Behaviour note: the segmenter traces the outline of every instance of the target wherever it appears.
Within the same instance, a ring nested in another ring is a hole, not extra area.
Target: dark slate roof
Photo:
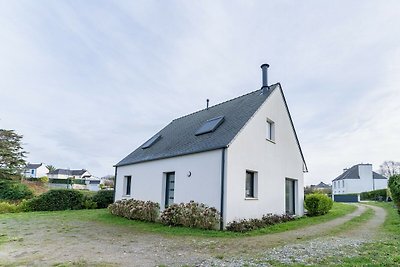
[[[333,180],[334,181],[346,179],[360,179],[359,174],[359,170],[358,165],[355,165],[348,169],[343,173]]]
[[[325,182],[320,182],[320,183],[316,185],[312,185],[312,187],[325,188],[331,188],[331,186],[327,184],[323,183]]]
[[[382,175],[375,172],[373,172],[373,179],[388,179]]]
[[[216,105],[182,117],[174,120],[164,128],[153,136],[161,135],[161,138],[151,146],[145,149],[141,146],[134,151],[114,166],[122,166],[142,162],[184,155],[214,150],[227,147],[233,139],[265,101],[274,90],[281,90],[280,84],[275,84],[270,86],[268,92],[263,95],[261,89]],[[195,133],[207,120],[224,115],[224,121],[215,131],[196,136]],[[303,155],[298,140],[297,141],[302,157]]]
[[[38,164],[33,164],[29,163],[26,165],[26,169],[36,169],[40,167],[41,165],[42,167],[42,163]]]
[[[336,181],[346,179],[360,179],[359,173],[359,169],[358,166],[360,165],[354,165],[336,178],[332,181]],[[371,172],[373,173],[373,179],[387,179],[387,178],[375,172]]]
[[[83,169],[82,170],[78,170],[62,169],[57,169],[55,170],[50,172],[47,174],[52,174],[69,175],[81,175],[87,171]]]

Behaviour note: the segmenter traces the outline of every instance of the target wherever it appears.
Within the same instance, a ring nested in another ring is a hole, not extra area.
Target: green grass
[[[387,216],[385,222],[379,230],[381,231],[381,236],[378,241],[366,244],[361,247],[358,257],[345,258],[338,262],[338,259],[329,258],[324,260],[324,265],[357,266],[400,266],[400,216],[392,203],[383,203],[373,202],[372,205],[378,206],[384,208],[387,212]]]
[[[102,223],[115,226],[124,227],[128,227],[139,232],[147,232],[178,236],[220,237],[229,238],[236,237],[251,236],[269,234],[292,230],[328,221],[345,215],[354,211],[357,208],[353,205],[338,203],[334,203],[332,210],[326,215],[315,217],[303,217],[296,220],[272,226],[247,233],[237,233],[225,231],[214,231],[180,227],[173,227],[165,226],[159,223],[150,223],[130,220],[112,215],[105,209],[89,210],[74,210],[64,211],[42,212],[30,212],[14,214],[4,214],[0,215],[0,220],[9,218],[16,219],[27,220],[41,218],[66,221],[67,220],[75,220]]]

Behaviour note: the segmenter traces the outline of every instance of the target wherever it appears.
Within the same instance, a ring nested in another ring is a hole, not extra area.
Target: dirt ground
[[[365,212],[366,206],[358,204],[356,211],[343,217],[324,223],[296,230],[279,233],[253,237],[233,238],[173,237],[168,235],[135,232],[125,227],[78,221],[70,221],[66,222],[60,219],[49,220],[46,216],[38,216],[33,219],[23,220],[17,218],[0,220],[0,241],[2,235],[7,237],[9,241],[0,245],[0,266],[7,266],[222,266],[242,266],[244,261],[233,260],[238,258],[245,259],[260,257],[288,244],[308,244],[309,240],[317,239],[321,242],[333,242],[327,234],[331,229],[344,223]],[[378,226],[384,222],[385,212],[382,208],[372,207],[375,212],[375,216],[361,227],[337,234],[335,238],[371,239],[375,236]]]

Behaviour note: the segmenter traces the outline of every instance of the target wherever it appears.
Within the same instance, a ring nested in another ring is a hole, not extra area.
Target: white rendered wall
[[[388,188],[388,180],[386,179],[374,179],[374,183],[375,187],[374,185],[375,190],[381,189],[385,189]]]
[[[36,178],[41,178],[39,177],[47,176],[47,173],[50,171],[43,165],[41,165],[41,166],[37,168],[36,173]]]
[[[175,172],[175,182],[174,203],[187,202],[192,200],[206,204],[214,207],[220,210],[221,168],[222,153],[220,149],[212,151],[170,158],[134,164],[125,166],[121,166],[117,168],[116,190],[116,200],[133,198],[143,200],[149,200],[160,203],[162,209],[164,207],[165,189],[165,172]],[[131,185],[131,196],[124,196],[124,176],[132,176]],[[188,177],[189,172],[192,174]]]
[[[366,192],[381,189],[387,189],[387,179],[373,179],[373,173],[371,164],[358,164],[359,171],[359,175],[360,179],[346,179],[335,181],[339,186],[333,190],[333,194],[349,194]],[[342,186],[344,182],[344,187]]]
[[[268,213],[285,214],[286,210],[285,205],[285,178],[297,180],[296,193],[297,201],[295,207],[296,214],[303,215],[304,182],[303,173],[303,161],[300,152],[280,90],[276,89],[237,136],[227,150],[226,197],[225,222],[229,222],[235,219],[246,218],[257,218]],[[245,199],[245,176],[246,170],[249,170],[258,172],[258,197],[255,199]],[[271,120],[275,123],[275,143],[266,140],[266,132],[267,118]]]

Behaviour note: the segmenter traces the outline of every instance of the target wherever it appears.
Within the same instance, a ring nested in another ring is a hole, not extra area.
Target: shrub
[[[0,199],[5,200],[20,200],[30,198],[34,195],[31,189],[27,186],[26,185],[16,181],[6,180],[0,180]]]
[[[267,214],[263,215],[261,219],[246,219],[236,220],[229,223],[228,224],[226,228],[229,231],[237,232],[241,232],[241,233],[259,229],[280,223],[286,222],[288,221],[295,220],[295,216],[284,214],[285,215]]]
[[[400,211],[400,175],[394,175],[389,178],[388,186],[390,190],[392,197],[393,201],[396,205],[398,207],[399,213]]]
[[[378,189],[380,190],[376,190],[367,192],[362,192],[360,195],[361,200],[370,200],[379,201],[383,201],[387,199],[387,190],[385,189]]]
[[[97,193],[93,196],[92,200],[97,203],[97,208],[106,208],[111,204],[114,202],[114,190],[99,190],[101,191],[97,191]]]
[[[163,211],[160,217],[160,222],[166,225],[175,226],[182,226],[195,228],[206,229],[215,229],[220,221],[220,215],[218,211],[214,207],[210,207],[204,204],[192,201],[188,203],[172,204]]]
[[[305,207],[308,211],[307,215],[312,216],[317,216],[325,214],[329,212],[333,205],[333,203],[332,199],[325,195],[321,194],[310,194],[306,196],[305,201]]]
[[[154,222],[158,219],[160,210],[159,204],[151,201],[144,201],[132,199],[127,200],[121,200],[109,205],[108,208],[110,212],[114,215],[123,217],[134,220],[146,221],[150,222]]]
[[[12,213],[19,212],[20,210],[20,209],[16,204],[12,204],[7,202],[0,202],[0,214],[5,213]]]
[[[42,183],[48,183],[49,182],[49,178],[47,176],[43,176],[39,178],[38,177],[38,181]]]
[[[83,206],[83,196],[82,192],[76,190],[70,189],[53,189],[41,195],[27,201],[24,205],[24,210],[29,211],[53,211],[58,210],[81,209]]]

